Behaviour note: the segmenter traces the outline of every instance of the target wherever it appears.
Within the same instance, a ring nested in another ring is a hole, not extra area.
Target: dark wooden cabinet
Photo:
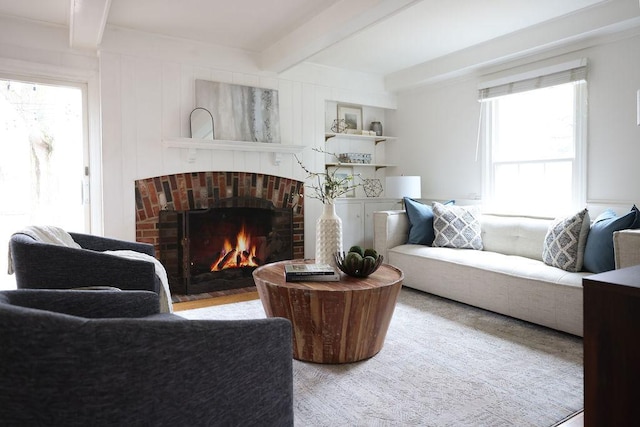
[[[584,426],[617,426],[640,425],[640,265],[589,276],[583,279],[584,295],[584,369],[585,401]]]

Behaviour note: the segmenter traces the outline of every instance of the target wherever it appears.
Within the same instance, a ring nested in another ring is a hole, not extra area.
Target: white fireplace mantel
[[[207,140],[192,138],[187,138],[173,137],[173,138],[163,138],[163,144],[165,148],[176,148],[188,150],[188,159],[189,163],[193,163],[197,156],[197,150],[219,150],[238,151],[261,152],[271,152],[274,156],[274,164],[279,165],[283,154],[293,154],[300,153],[306,147],[302,145],[293,145],[274,143],[262,143],[241,141],[223,140]]]

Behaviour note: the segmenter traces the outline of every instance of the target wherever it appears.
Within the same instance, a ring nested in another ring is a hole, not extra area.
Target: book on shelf
[[[309,281],[340,281],[340,275],[334,272],[333,274],[308,275],[290,276],[285,276],[286,282]]]

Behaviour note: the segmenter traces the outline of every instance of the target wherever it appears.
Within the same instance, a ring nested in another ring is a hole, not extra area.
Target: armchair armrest
[[[159,297],[156,293],[145,291],[129,291],[125,292],[117,291],[67,290],[35,289],[21,289],[4,292],[4,295],[12,305],[87,318],[135,318],[148,316],[159,313]]]
[[[76,233],[71,232],[70,234],[75,242],[79,244],[82,248],[95,251],[118,250],[131,250],[155,256],[154,246],[150,244],[144,243],[121,240],[86,234]]]
[[[406,243],[408,235],[409,225],[407,214],[404,210],[375,211],[373,216],[374,222],[374,249],[385,257],[385,262],[389,262],[388,250],[396,246],[401,245]]]
[[[618,269],[640,264],[640,229],[627,229],[614,232],[613,235],[614,250],[615,264],[615,268]]]

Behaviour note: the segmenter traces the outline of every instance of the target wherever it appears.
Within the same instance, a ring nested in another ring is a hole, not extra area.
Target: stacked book
[[[285,265],[285,278],[287,282],[302,281],[339,281],[340,276],[333,267],[328,264],[316,264],[294,263]]]

